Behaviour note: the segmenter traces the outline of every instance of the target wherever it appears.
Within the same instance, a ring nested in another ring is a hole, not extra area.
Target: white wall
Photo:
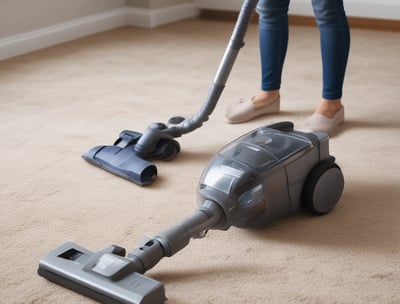
[[[0,60],[88,35],[125,25],[130,25],[146,27],[153,27],[181,19],[196,16],[199,8],[230,10],[239,10],[243,0],[0,0]],[[349,16],[386,19],[400,20],[400,0],[344,0],[346,10]],[[312,15],[311,0],[291,0],[290,13],[300,15]]]
[[[189,9],[194,14],[194,4],[192,0],[0,0],[0,39],[6,37],[41,29],[73,20],[90,16],[96,16],[100,17],[102,13],[110,14],[113,10],[115,16],[121,8],[129,8],[139,19],[141,15],[150,15],[150,11],[154,14],[160,15],[161,10],[168,14],[167,9],[171,12],[171,8],[178,10],[181,14],[185,14]],[[125,9],[125,16],[127,12]]]
[[[400,20],[400,0],[344,0],[345,8],[348,16],[370,18]],[[240,9],[242,0],[194,0],[196,5],[201,8],[207,9],[236,10]],[[290,6],[290,13],[296,15],[313,16],[311,0],[292,0]]]
[[[82,37],[88,35],[126,25],[140,26],[149,28],[189,17],[198,16],[198,11],[192,0],[0,0],[0,60]],[[142,5],[137,7],[137,3]]]
[[[0,0],[0,38],[18,34],[46,27],[90,15],[97,14],[119,8],[125,5],[125,0]]]

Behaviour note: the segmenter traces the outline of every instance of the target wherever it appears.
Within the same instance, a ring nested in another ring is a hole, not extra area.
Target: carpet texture
[[[122,129],[130,129],[142,132],[153,121],[166,121],[173,115],[189,116],[199,109],[205,98],[233,27],[231,23],[192,19],[153,29],[121,28],[0,62],[0,136],[1,140],[0,173],[0,303],[94,303],[93,301],[49,282],[36,274],[39,259],[50,250],[69,240],[95,251],[114,243],[131,250],[142,236],[152,236],[189,215],[196,208],[196,188],[201,172],[213,154],[225,144],[256,127],[283,120],[300,123],[312,112],[321,92],[321,72],[318,29],[311,27],[291,27],[289,49],[284,72],[281,113],[239,125],[228,125],[224,119],[224,109],[231,103],[254,94],[259,90],[259,61],[256,25],[251,25],[246,40],[247,44],[240,54],[222,97],[209,121],[201,128],[179,139],[183,151],[172,162],[157,162],[160,177],[150,187],[139,187],[93,166],[81,159],[81,154],[93,146],[113,143]],[[234,228],[227,231],[210,231],[205,239],[191,241],[189,246],[174,256],[161,261],[148,275],[165,283],[170,304],[295,303],[400,303],[400,189],[400,131],[399,73],[400,33],[352,30],[352,44],[343,98],[346,111],[346,121],[340,131],[330,142],[331,151],[343,171],[346,183],[344,193],[336,209],[324,217],[314,217],[301,211],[259,230],[245,230]]]

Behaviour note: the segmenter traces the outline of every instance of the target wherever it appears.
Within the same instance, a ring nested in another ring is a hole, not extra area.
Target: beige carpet
[[[292,27],[282,90],[282,113],[240,125],[228,125],[224,120],[224,107],[241,97],[249,97],[258,90],[259,69],[256,25],[252,25],[246,38],[247,44],[239,56],[222,98],[210,120],[200,129],[181,138],[182,153],[172,162],[158,162],[159,176],[153,186],[142,188],[98,169],[81,159],[81,154],[95,145],[112,144],[122,129],[142,131],[153,121],[165,121],[172,115],[191,115],[199,109],[208,91],[232,28],[230,23],[189,20],[153,30],[122,28],[5,61],[0,62],[0,133],[1,142],[0,173],[0,303],[94,303],[88,299],[47,281],[36,274],[39,260],[45,253],[68,240],[74,241],[91,250],[99,250],[110,244],[118,244],[130,250],[143,235],[152,236],[190,214],[196,205],[196,188],[200,174],[211,156],[225,144],[255,127],[282,120],[300,122],[311,113],[320,95],[320,63],[318,30],[310,27]],[[347,120],[340,133],[331,140],[331,151],[345,174],[345,191],[337,208],[325,217],[313,217],[301,212],[280,220],[261,230],[251,231],[233,228],[225,232],[212,230],[205,239],[192,241],[188,247],[173,257],[165,259],[147,274],[165,283],[169,303],[225,304],[240,303],[400,303],[400,159],[400,104],[399,73],[400,33],[353,30],[351,51],[344,96]]]

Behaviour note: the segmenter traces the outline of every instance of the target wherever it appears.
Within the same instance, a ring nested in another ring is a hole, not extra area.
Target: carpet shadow
[[[214,152],[201,151],[191,152],[186,150],[181,152],[180,153],[177,157],[176,161],[180,163],[189,163],[187,162],[194,163],[205,163],[209,161],[217,152],[220,148],[216,148]]]
[[[400,242],[400,226],[397,221],[400,216],[400,206],[397,201],[400,193],[396,184],[378,184],[349,183],[346,187],[345,192],[335,209],[329,214],[322,216],[313,216],[303,210],[277,221],[262,229],[250,230],[250,235],[258,239],[289,243],[296,243],[314,246],[330,246],[369,250],[374,251],[399,252]]]
[[[350,120],[346,119],[344,123],[340,125],[340,126],[335,133],[335,136],[344,133],[349,130],[354,129],[362,129],[366,130],[375,129],[400,129],[400,121],[384,121],[362,120],[358,120],[352,119]],[[293,121],[295,129],[309,116],[313,113],[309,111],[280,111],[279,116],[280,120],[275,118],[279,117],[276,115],[269,115],[259,116],[251,121],[258,122],[263,125],[267,125],[273,122],[284,121]],[[303,119],[299,120],[299,117],[304,117]],[[296,121],[291,119],[292,116]],[[265,120],[272,120],[269,122]]]
[[[260,126],[265,126],[274,123],[284,121],[290,121],[294,123],[296,122],[289,118],[294,117],[298,118],[298,117],[304,115],[302,116],[310,115],[313,113],[309,111],[281,111],[277,114],[271,114],[258,116],[251,120],[251,122],[255,123],[259,123]]]
[[[157,280],[164,282],[172,283],[177,282],[184,282],[188,280],[192,280],[196,277],[206,277],[210,279],[214,276],[216,277],[220,277],[222,273],[227,273],[231,276],[238,276],[242,275],[246,268],[241,265],[234,265],[217,267],[205,267],[193,269],[177,270],[170,270],[167,272],[156,270],[151,274],[151,277]]]
[[[385,121],[357,120],[346,120],[343,124],[343,129],[389,129],[400,128],[400,122],[398,121]]]

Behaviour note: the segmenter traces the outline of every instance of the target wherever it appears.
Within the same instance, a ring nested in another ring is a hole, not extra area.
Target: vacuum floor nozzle
[[[157,167],[152,163],[143,159],[136,154],[132,146],[129,146],[124,148],[114,145],[112,146],[98,146],[91,149],[81,156],[87,161],[114,174],[140,185],[146,185],[152,183],[157,177]]]
[[[102,251],[94,253],[72,242],[68,242],[53,250],[43,257],[39,264],[38,274],[53,282],[103,303],[112,304],[163,304],[166,300],[164,286],[162,283],[135,272],[133,262],[121,255],[121,248],[116,246],[111,246]]]

